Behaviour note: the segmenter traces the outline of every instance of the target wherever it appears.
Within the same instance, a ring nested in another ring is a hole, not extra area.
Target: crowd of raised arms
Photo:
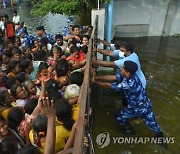
[[[68,20],[68,24],[64,29],[62,34],[53,35],[46,33],[44,26],[41,25],[35,28],[37,35],[33,36],[28,34],[28,30],[17,14],[17,10],[13,10],[14,15],[12,21],[7,14],[1,14],[0,19],[0,154],[21,153],[44,153],[48,154],[57,153],[66,153],[66,151],[71,151],[74,141],[79,111],[78,99],[83,81],[89,40],[92,32],[93,27],[91,26],[81,27],[73,23],[73,19],[69,16]],[[85,136],[84,140],[84,144],[88,146],[87,138]]]

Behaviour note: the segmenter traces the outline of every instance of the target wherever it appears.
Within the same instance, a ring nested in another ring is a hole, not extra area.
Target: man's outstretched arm
[[[96,65],[106,67],[110,67],[117,68],[117,65],[112,61],[107,61],[97,60],[93,60],[92,63]]]

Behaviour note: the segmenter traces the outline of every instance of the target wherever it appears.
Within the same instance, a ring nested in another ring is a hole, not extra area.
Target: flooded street
[[[153,137],[155,136],[151,130],[143,122],[139,124],[135,123],[132,119],[131,123],[136,132],[137,135],[125,135],[116,120],[115,116],[118,111],[122,109],[121,100],[121,95],[110,90],[100,88],[96,88],[94,96],[94,117],[93,138],[95,150],[95,153],[100,154],[142,154],[163,153],[172,154],[180,152],[180,132],[179,134],[180,126],[180,111],[180,70],[180,37],[159,38],[161,37],[149,37],[147,38],[132,38],[126,39],[122,38],[122,40],[130,40],[134,42],[135,50],[139,56],[143,71],[147,79],[147,85],[146,89],[149,97],[153,103],[153,110],[156,116],[157,121],[164,132],[165,137],[175,137],[175,143],[168,144],[167,150],[156,144],[152,144],[148,143],[144,144],[114,144],[112,139],[109,146],[102,149],[98,148],[96,141],[96,136],[103,132],[109,132],[110,137]]]
[[[36,17],[30,14],[31,10],[31,6],[27,6],[26,4],[22,3],[21,2],[20,6],[15,7],[16,10],[17,8],[18,14],[21,18],[21,21],[24,21],[26,26],[27,26],[28,30],[29,33],[34,35],[35,37],[36,35],[36,27],[40,25],[44,25],[45,28],[47,33],[53,34],[53,35],[58,33],[62,33],[63,28],[67,25],[67,17],[64,16],[59,14],[49,14],[43,17]],[[9,8],[5,9],[0,10],[4,13],[7,13],[9,15],[10,19],[12,19],[13,13],[13,9]]]

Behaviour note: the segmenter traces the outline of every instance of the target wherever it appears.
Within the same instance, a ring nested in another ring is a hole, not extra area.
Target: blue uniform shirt
[[[62,35],[65,36],[72,35],[70,30],[68,26],[65,26],[63,30],[63,31]]]
[[[44,38],[45,36],[48,40],[48,43],[53,44],[51,45],[55,44],[55,40],[53,36],[53,35],[45,33],[45,34]],[[40,36],[37,36],[38,41],[42,39],[44,37]]]
[[[22,47],[27,46],[31,48],[33,47],[33,43],[34,37],[31,36],[26,34],[22,41],[22,46],[24,46]]]
[[[119,58],[119,50],[114,50],[114,57],[118,59],[119,60],[114,61],[117,66],[121,69],[123,66],[125,61],[129,60],[134,62],[138,65],[138,69],[136,73],[136,74],[139,78],[144,88],[146,87],[146,79],[141,69],[141,64],[140,66],[139,58],[135,52],[134,52],[128,56],[122,59],[123,58]]]
[[[128,103],[128,108],[133,109],[137,109],[138,111],[139,112],[139,110],[147,108],[151,106],[152,106],[152,104],[149,98],[147,97],[145,89],[144,89],[140,80],[136,74],[128,78],[123,78],[121,83],[117,82],[112,83],[112,89],[117,91],[121,91],[123,92],[126,99]],[[144,112],[142,111],[140,111],[140,112]]]

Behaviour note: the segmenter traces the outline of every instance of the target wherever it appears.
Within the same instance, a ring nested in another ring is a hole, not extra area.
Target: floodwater
[[[21,21],[24,21],[26,26],[27,26],[29,34],[36,36],[36,27],[40,25],[43,25],[45,28],[46,32],[51,34],[54,35],[58,33],[62,33],[63,28],[67,25],[67,17],[63,16],[65,15],[55,14],[51,14],[49,13],[48,15],[41,17],[34,16],[30,14],[32,6],[27,6],[27,5],[23,3],[19,4],[21,5],[15,7],[15,10],[16,8],[18,12],[18,16],[19,14],[21,18]],[[4,9],[0,8],[1,9],[0,12],[7,13],[9,15],[10,19],[12,19],[13,13],[12,14],[13,10],[14,9],[10,8]]]
[[[169,143],[166,149],[156,144],[148,142],[146,144],[136,143],[138,144],[123,143],[124,137],[138,137],[138,139],[142,137],[155,137],[152,131],[143,122],[139,123],[135,123],[135,120],[129,120],[135,130],[137,135],[125,135],[115,118],[116,113],[122,109],[121,100],[121,94],[114,92],[110,89],[105,89],[96,87],[92,90],[95,90],[93,98],[94,108],[94,115],[93,138],[94,148],[96,154],[152,154],[156,153],[161,154],[167,153],[168,154],[180,153],[180,109],[180,37],[170,37],[166,38],[154,37],[150,37],[146,38],[129,38],[127,39],[121,38],[121,40],[129,40],[133,41],[135,48],[136,53],[139,55],[142,69],[147,79],[147,86],[146,90],[149,97],[153,103],[153,110],[155,114],[157,121],[164,132],[165,137],[174,137],[174,143]],[[108,132],[110,135],[110,144],[103,148],[99,148],[96,143],[96,139],[97,135],[104,132]],[[112,137],[121,137],[119,140],[120,144],[114,144]],[[114,72],[102,72],[98,74],[113,73]]]

